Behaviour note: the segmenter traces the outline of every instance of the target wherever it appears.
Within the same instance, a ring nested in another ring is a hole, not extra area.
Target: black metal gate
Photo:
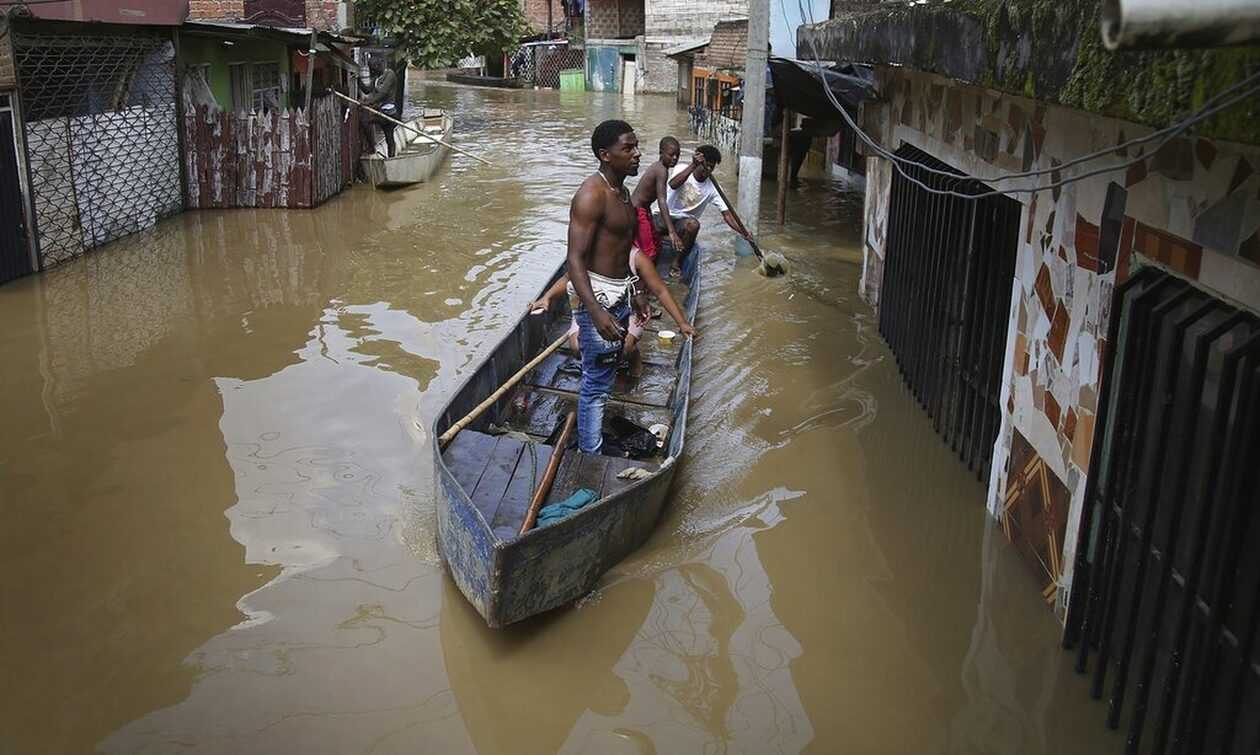
[[[894,354],[905,382],[933,421],[936,430],[980,478],[987,476],[1000,419],[1000,382],[1014,274],[1021,207],[1018,202],[998,194],[980,199],[933,194],[895,172],[891,189],[886,258],[881,291],[878,329]],[[959,173],[957,179],[907,167],[906,172],[929,187],[973,195],[988,191],[988,187]],[[937,169],[958,173],[945,164],[907,144],[896,153]]]
[[[14,53],[23,108],[35,238],[41,269],[55,265],[119,237],[151,226],[161,218],[180,211],[182,204],[174,71],[174,50],[169,31],[145,29],[98,31],[79,25],[52,25],[28,22],[14,29]]]
[[[1097,438],[1101,440],[1091,465],[1065,643],[1078,649],[1077,671],[1092,671],[1092,696],[1107,698],[1107,725],[1127,728],[1126,752],[1183,753],[1254,753],[1260,745],[1260,651],[1256,641],[1260,608],[1260,335],[1258,320],[1168,274],[1147,268],[1119,290],[1108,342],[1116,345],[1106,364]]]
[[[0,93],[0,283],[31,273],[30,257],[26,239],[22,197],[13,114],[10,104],[10,95]]]

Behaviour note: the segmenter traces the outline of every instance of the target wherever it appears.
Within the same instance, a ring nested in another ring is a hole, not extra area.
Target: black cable
[[[1058,173],[1085,162],[1112,154],[1119,150],[1165,137],[1154,152],[1191,126],[1260,92],[1260,70],[1210,98],[1198,112],[1182,121],[1141,137],[1084,155],[1051,168],[986,177],[976,176],[968,177],[980,182],[991,183],[1016,178],[1025,178]],[[1032,193],[1053,189],[1102,174],[1119,171],[1146,160],[1148,156],[1144,155],[1112,166],[1092,170],[1042,186],[996,190],[978,194],[964,194],[952,191],[933,189],[907,174],[902,168],[902,164],[909,165],[929,173],[949,177],[957,175],[894,154],[878,144],[857,125],[827,85],[821,62],[812,39],[808,43],[813,53],[813,62],[827,98],[858,137],[874,151],[891,162],[898,173],[908,180],[931,193],[973,199],[996,195]],[[1209,104],[1256,81],[1257,86],[1214,106]],[[814,24],[812,11],[804,8],[802,1],[797,0],[802,19],[808,18]],[[787,22],[786,10],[781,6],[782,13]]]

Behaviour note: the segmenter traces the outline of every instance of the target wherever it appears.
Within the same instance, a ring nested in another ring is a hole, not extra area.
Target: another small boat
[[[576,407],[581,372],[579,358],[564,347],[552,353],[443,448],[434,442],[437,490],[437,544],[454,582],[491,628],[498,628],[571,602],[592,590],[602,575],[648,539],[664,507],[666,495],[684,448],[693,349],[691,340],[663,337],[661,318],[653,318],[642,336],[643,375],[635,381],[619,374],[605,412],[605,429],[622,417],[641,428],[666,425],[664,444],[652,455],[638,459],[580,452],[574,444],[565,447],[543,505],[561,502],[583,488],[595,492],[595,500],[566,517],[521,533],[534,492],[546,489],[544,470],[557,450],[556,429]],[[549,312],[525,315],[463,384],[433,422],[433,438],[438,439],[569,329],[571,314],[566,301]],[[666,280],[689,320],[694,321],[700,296],[699,249],[697,245],[684,282]],[[647,471],[642,479],[624,479],[618,475],[633,466]],[[658,269],[667,270],[668,258],[664,252],[657,259]],[[542,291],[564,274],[558,269]]]
[[[504,77],[484,76],[473,73],[457,73],[453,72],[447,74],[446,78],[449,82],[469,85],[502,88],[518,89],[525,88],[526,82],[520,78],[512,77]]]
[[[450,150],[447,146],[429,140],[407,129],[395,127],[392,133],[395,145],[395,157],[389,157],[384,136],[379,140],[374,153],[360,157],[362,166],[369,181],[376,189],[403,186],[424,182],[431,178],[446,158]],[[440,109],[425,109],[422,115],[407,122],[409,126],[443,141],[448,141],[453,131],[453,120],[449,114]]]

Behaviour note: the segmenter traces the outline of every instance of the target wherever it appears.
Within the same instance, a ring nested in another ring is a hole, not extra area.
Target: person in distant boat
[[[395,91],[397,87],[397,77],[393,70],[385,66],[380,58],[373,58],[370,62],[371,80],[367,83],[360,82],[360,87],[365,93],[360,99],[360,103],[373,108],[397,120],[399,114],[394,99]],[[364,154],[369,154],[375,151],[376,143],[373,126],[379,126],[384,134],[388,156],[393,157],[395,153],[395,146],[393,136],[395,124],[363,109],[360,113],[360,128],[364,142]]]
[[[716,205],[727,225],[743,238],[750,240],[750,235],[720,196],[710,177],[722,159],[721,152],[713,145],[701,145],[696,151],[691,162],[685,166],[675,166],[668,182],[669,190],[667,200],[668,212],[674,228],[678,229],[682,244],[669,272],[671,276],[679,275],[693,247],[701,226],[700,217],[711,202]],[[658,229],[664,229],[663,214],[657,219]]]
[[[571,202],[567,257],[570,297],[577,300],[573,316],[579,327],[578,339],[582,368],[577,414],[578,448],[585,453],[600,453],[604,411],[627,332],[638,277],[630,272],[630,251],[637,227],[637,216],[624,183],[626,176],[637,175],[641,155],[633,128],[622,120],[607,120],[596,126],[591,138],[592,151],[599,162],[598,170],[583,181]],[[689,337],[696,332],[671,300],[661,302],[679,323],[679,330]]]
[[[650,259],[655,259],[659,246],[660,237],[653,221],[653,204],[656,205],[662,219],[663,231],[667,233],[676,252],[684,247],[668,212],[667,202],[669,174],[679,160],[681,145],[674,136],[665,136],[659,142],[659,160],[651,165],[637,184],[632,195],[632,203],[636,211],[638,222],[636,241],[639,251]]]

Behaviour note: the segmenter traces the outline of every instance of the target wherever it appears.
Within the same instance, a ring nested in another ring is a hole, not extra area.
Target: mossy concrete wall
[[[798,55],[807,58],[816,53],[821,59],[899,65],[1035,99],[1157,127],[1168,125],[1193,112],[1214,94],[1260,69],[1260,46],[1189,50],[1109,52],[1102,46],[1098,25],[1098,3],[1094,0],[933,0],[922,4],[837,2],[832,20],[798,29]],[[1204,122],[1196,131],[1213,138],[1260,145],[1260,97]]]

